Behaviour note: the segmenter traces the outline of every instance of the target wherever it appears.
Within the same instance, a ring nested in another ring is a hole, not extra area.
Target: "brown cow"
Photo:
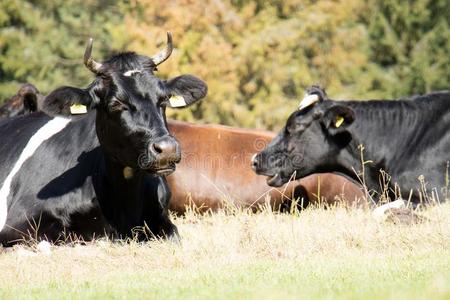
[[[219,125],[197,125],[189,123],[176,121],[169,121],[169,129],[181,144],[182,154],[182,160],[177,167],[177,171],[167,177],[172,193],[170,208],[177,213],[184,213],[188,204],[193,204],[202,211],[209,209],[216,209],[227,205],[247,207],[256,207],[266,202],[266,195],[270,196],[270,204],[276,209],[280,208],[284,209],[290,206],[290,199],[301,199],[300,204],[304,206],[311,202],[322,201],[329,204],[342,200],[352,204],[364,196],[359,187],[342,177],[331,174],[312,175],[279,188],[268,187],[264,176],[257,176],[250,167],[251,158],[253,154],[262,150],[276,134],[268,131],[236,128]],[[0,107],[0,118],[29,113],[38,109],[44,97],[39,92],[32,84],[25,84],[4,106]]]
[[[267,185],[265,177],[257,175],[252,171],[250,164],[252,155],[265,147],[276,134],[272,132],[249,129],[244,129],[218,125],[197,125],[176,121],[169,121],[169,129],[180,143],[182,151],[182,160],[176,171],[167,178],[172,192],[170,208],[177,212],[183,212],[187,204],[191,203],[204,210],[209,208],[214,209],[229,204],[234,206],[255,207],[265,202],[266,195],[270,195],[270,203],[277,209],[281,203],[292,198],[304,198],[304,204],[311,202],[317,202],[319,196],[321,201],[331,204],[340,199],[345,200],[349,205],[365,196],[358,186],[344,178],[333,174],[312,175],[291,183],[281,188],[272,188]]]
[[[17,94],[12,97],[6,101],[4,105],[0,107],[0,119],[8,117],[13,117],[17,115],[21,115],[30,113],[36,111],[40,109],[40,105],[44,97],[42,96],[34,85],[28,83],[23,85],[22,85]]]

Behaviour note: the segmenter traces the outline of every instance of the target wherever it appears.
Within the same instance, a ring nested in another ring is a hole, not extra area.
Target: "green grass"
[[[119,269],[109,274],[96,274],[95,279],[57,280],[26,286],[16,286],[13,282],[8,286],[3,286],[0,295],[2,299],[32,298],[79,299],[93,298],[98,299],[110,298],[121,299],[125,298],[170,299],[190,298],[239,299],[284,299],[288,298],[327,299],[331,298],[352,299],[450,299],[450,252],[443,251],[432,255],[421,255],[417,256],[376,258],[368,260],[357,257],[314,257],[300,261],[281,260],[277,261],[255,261],[250,263],[234,264],[226,266],[205,266],[194,268],[178,268],[167,270],[150,270],[137,273],[121,273]]]
[[[286,215],[265,211],[256,215],[245,211],[221,212],[203,216],[192,213],[175,220],[183,237],[183,242],[181,246],[159,241],[143,244],[133,243],[113,243],[106,241],[96,241],[87,245],[53,246],[50,256],[34,251],[34,247],[20,246],[11,251],[0,253],[0,299],[253,299],[450,299],[450,204],[426,211],[427,220],[419,224],[397,225],[388,222],[380,223],[374,221],[369,211],[362,210],[330,209],[308,209],[300,214]]]

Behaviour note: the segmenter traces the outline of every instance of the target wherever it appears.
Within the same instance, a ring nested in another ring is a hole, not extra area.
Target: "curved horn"
[[[298,110],[302,110],[314,104],[320,100],[319,96],[315,94],[309,94],[311,95],[306,95],[302,100],[299,105]]]
[[[84,63],[87,68],[92,72],[99,75],[102,64],[95,61],[91,56],[93,42],[93,38],[89,38],[85,51],[84,56]]]
[[[155,64],[157,66],[169,58],[171,54],[173,49],[172,38],[172,34],[169,32],[167,32],[167,44],[166,48],[160,51],[160,52],[153,56],[151,58]]]

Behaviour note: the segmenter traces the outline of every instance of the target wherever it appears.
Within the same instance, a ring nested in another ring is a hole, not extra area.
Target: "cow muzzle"
[[[159,175],[167,175],[173,172],[175,168],[176,163],[180,162],[181,158],[181,154],[180,147],[177,141],[173,137],[169,136],[165,136],[157,139],[148,144],[148,156],[147,165],[141,166],[146,169],[150,169],[155,172]]]
[[[267,177],[266,181],[269,186],[278,187],[284,184],[284,181],[283,181],[279,172],[276,172],[267,170],[267,161],[265,164],[263,158],[261,154],[254,154],[251,159],[251,166],[255,173],[259,175],[262,175]]]
[[[139,158],[139,167],[152,173],[156,173],[158,175],[168,175],[175,171],[176,165],[181,159],[181,154],[180,147],[176,139],[170,136],[163,136],[152,141],[148,144],[146,152],[142,154]]]

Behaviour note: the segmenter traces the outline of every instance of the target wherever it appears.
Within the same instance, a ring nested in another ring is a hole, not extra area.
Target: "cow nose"
[[[149,145],[149,149],[150,151],[160,164],[175,163],[179,162],[181,157],[178,142],[174,138],[169,136],[170,137],[164,137],[157,140]]]
[[[253,170],[256,171],[256,170],[258,166],[258,162],[257,153],[256,153],[252,156],[251,161],[251,165]]]

